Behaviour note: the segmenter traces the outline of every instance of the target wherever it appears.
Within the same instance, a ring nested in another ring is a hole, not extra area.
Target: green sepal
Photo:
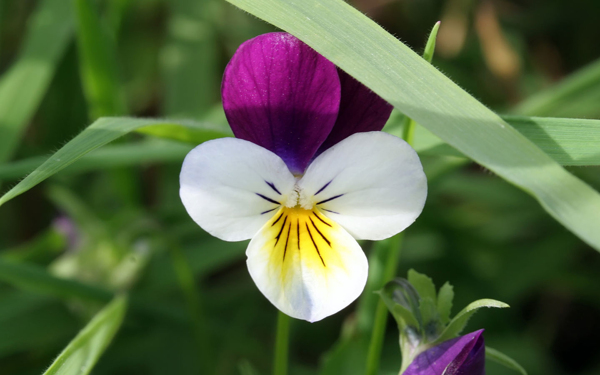
[[[385,285],[381,290],[377,292],[381,297],[398,324],[400,331],[402,331],[407,327],[412,327],[421,332],[422,322],[419,306],[419,295],[412,285],[407,280],[400,278],[396,278]]]
[[[438,293],[437,305],[437,309],[440,317],[440,320],[443,325],[447,324],[450,320],[450,316],[453,303],[454,294],[453,287],[449,282],[446,282],[440,289]]]
[[[435,286],[432,279],[427,276],[423,274],[419,273],[413,269],[408,270],[408,281],[414,288],[417,292],[421,299],[427,298],[431,298],[433,302],[437,301]]]

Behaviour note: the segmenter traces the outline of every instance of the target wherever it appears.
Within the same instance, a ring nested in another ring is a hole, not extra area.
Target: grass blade
[[[165,120],[153,119],[116,118],[101,118],[94,123],[55,153],[45,162],[0,198],[0,206],[15,197],[25,192],[34,186],[73,163],[90,152],[132,131],[139,130],[151,132],[151,126],[157,126],[163,133],[170,129],[177,135],[181,131],[187,136],[194,136],[203,141],[205,140],[229,135],[227,131],[218,132],[214,126],[191,122],[176,122]]]
[[[60,172],[63,174],[73,174],[86,172],[94,170],[158,163],[181,162],[193,146],[176,142],[152,140],[141,142],[107,146],[96,150],[84,156]],[[46,161],[47,157],[34,157],[0,165],[0,180],[9,180],[20,179],[41,165]]]
[[[107,31],[103,29],[101,21],[92,1],[86,0],[73,0],[74,7],[77,20],[77,43],[79,55],[80,67],[84,91],[90,111],[90,117],[94,119],[104,116],[122,115],[126,113],[126,107],[123,95],[120,88],[114,44]]]
[[[410,49],[364,15],[341,0],[227,0],[232,4],[295,35],[392,104],[399,110],[473,160],[489,169],[508,181],[533,195],[549,214],[590,245],[600,252],[600,195],[589,186],[565,170],[531,142],[476,99],[463,90]]]
[[[218,45],[213,23],[215,0],[174,0],[168,2],[171,11],[168,25],[169,41],[162,53],[163,70],[165,75],[165,112],[170,116],[182,116],[198,118],[204,114],[218,99],[214,94],[218,91],[220,75],[218,71]]]
[[[542,117],[510,116],[502,116],[503,120],[507,122],[559,164],[566,166],[587,166],[600,165],[600,120],[554,118]],[[415,132],[414,148],[422,155],[465,156],[420,125],[416,125]],[[401,129],[395,124],[390,124],[388,131],[393,134],[397,135],[401,134]]]
[[[127,308],[127,299],[123,296],[117,297],[98,313],[70,343],[57,358],[43,375],[84,375],[89,374],[101,355],[108,346],[121,325]]]
[[[523,375],[527,375],[526,370],[513,359],[495,349],[486,346],[485,351],[486,355],[486,359],[488,359],[500,364],[509,369],[511,369]]]
[[[577,117],[596,117],[600,116],[600,110],[598,103],[600,100],[600,60],[598,60],[569,76],[555,85],[528,98],[517,106],[514,110],[514,113],[523,115],[538,116]]]
[[[38,107],[50,83],[59,61],[66,49],[72,35],[73,23],[69,2],[64,0],[41,0],[32,18],[25,39],[24,46],[16,62],[4,75],[0,81],[0,162],[8,160],[16,148],[19,138]]]
[[[462,310],[452,319],[448,325],[436,340],[434,344],[437,344],[448,340],[454,338],[460,334],[466,325],[471,316],[480,309],[485,307],[490,308],[507,308],[510,306],[505,303],[490,299],[481,299],[471,303]]]

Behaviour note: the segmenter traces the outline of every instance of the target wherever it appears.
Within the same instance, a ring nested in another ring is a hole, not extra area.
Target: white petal
[[[283,161],[272,152],[245,140],[230,138],[224,138],[206,142],[193,149],[185,158],[180,176],[180,196],[187,211],[197,224],[214,236],[227,241],[236,241],[248,239],[254,236],[260,229],[277,211],[281,202],[285,202],[294,189],[295,179]],[[268,198],[278,203],[269,202]]]
[[[287,315],[312,322],[320,320],[337,312],[347,306],[358,297],[364,288],[368,272],[368,262],[358,243],[341,227],[317,210],[311,211],[297,208],[282,208],[261,230],[251,241],[247,250],[247,263],[250,274],[259,289],[272,304]]]
[[[326,215],[341,225],[357,239],[381,240],[400,232],[413,223],[422,211],[427,193],[426,178],[416,152],[403,140],[383,132],[369,132],[354,134],[324,152],[314,160],[298,184],[302,188],[303,199],[309,200],[308,204],[303,202],[304,207],[314,204],[324,211]]]

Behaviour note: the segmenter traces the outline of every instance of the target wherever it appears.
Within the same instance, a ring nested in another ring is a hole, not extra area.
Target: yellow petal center
[[[282,283],[285,283],[295,267],[308,267],[322,270],[325,275],[328,268],[339,268],[342,264],[339,251],[336,251],[337,233],[339,226],[320,212],[316,207],[310,210],[305,209],[297,206],[292,208],[282,207],[279,211],[266,225],[265,235],[266,239],[265,248],[270,249],[270,263],[276,272],[281,272]]]

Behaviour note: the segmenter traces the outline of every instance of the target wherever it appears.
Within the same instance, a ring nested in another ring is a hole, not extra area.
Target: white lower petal
[[[413,223],[422,211],[427,193],[426,178],[416,152],[403,140],[383,132],[369,132],[354,134],[324,152],[314,160],[298,184],[302,191],[303,207],[315,205],[324,211],[326,215],[341,225],[357,239],[381,240],[400,232]]]
[[[180,196],[187,211],[197,224],[214,236],[227,241],[236,241],[248,239],[255,235],[260,229],[277,211],[281,203],[287,201],[289,194],[294,193],[295,179],[283,161],[272,152],[245,140],[230,138],[224,138],[206,142],[193,149],[185,158],[180,176]]]
[[[312,322],[320,320],[337,312],[347,306],[359,296],[364,288],[368,272],[368,262],[358,243],[341,227],[318,211],[310,211],[297,208],[282,208],[261,230],[251,241],[247,250],[247,263],[250,274],[259,289],[273,305],[286,314],[292,317]]]

